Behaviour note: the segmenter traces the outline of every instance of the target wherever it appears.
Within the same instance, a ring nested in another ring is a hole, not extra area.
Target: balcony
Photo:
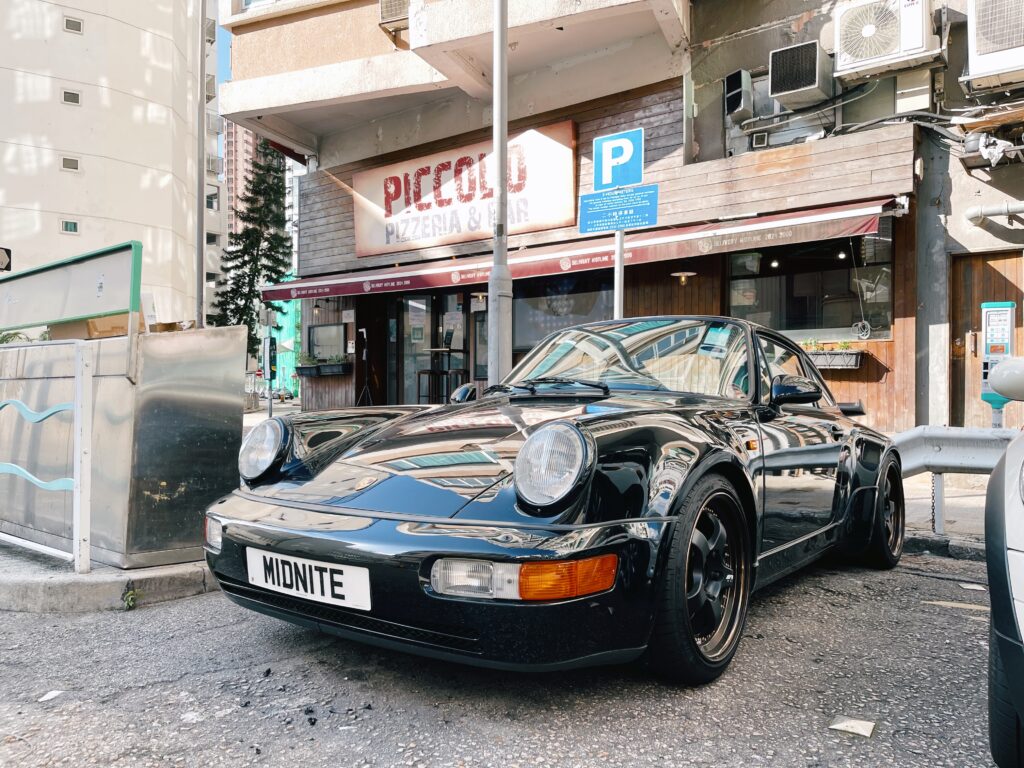
[[[220,87],[221,114],[300,153],[320,156],[321,164],[346,162],[486,126],[490,120],[492,4],[473,0],[380,0],[376,3],[326,3],[321,0],[265,0],[244,5],[242,0],[221,0],[221,19],[233,36],[234,80]],[[684,74],[690,0],[511,0],[509,12],[509,117],[514,119],[627,90]],[[379,134],[379,120],[386,117],[395,129]],[[332,38],[353,41],[347,46],[327,45]]]
[[[219,175],[223,173],[224,169],[224,160],[222,157],[208,156],[205,158],[206,164],[206,171],[212,174]]]
[[[224,131],[224,120],[216,113],[211,111],[207,111],[206,116],[206,132],[213,135],[221,135]]]
[[[217,91],[216,76],[213,74],[207,74],[205,82],[205,93],[206,103],[213,101],[217,96]]]
[[[217,23],[215,19],[209,18],[204,20],[204,34],[205,42],[211,45],[216,42],[216,35]]]

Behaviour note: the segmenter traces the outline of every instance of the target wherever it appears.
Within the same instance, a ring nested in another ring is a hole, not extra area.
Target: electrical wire
[[[740,123],[739,127],[745,135],[763,130],[773,129],[779,126],[788,124],[797,120],[813,117],[843,105],[851,103],[865,97],[874,91],[878,86],[879,81],[875,80],[857,87],[864,89],[858,92],[850,98],[842,101],[836,101],[840,96],[833,97],[823,106],[808,111],[788,111],[769,116],[753,117]],[[775,120],[779,117],[789,117],[784,120],[769,123],[765,125],[752,128],[743,128],[751,123]]]

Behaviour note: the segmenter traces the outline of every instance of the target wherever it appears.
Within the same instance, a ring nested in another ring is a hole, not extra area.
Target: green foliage
[[[319,361],[314,357],[308,354],[304,353],[298,357],[299,366],[300,365],[306,366],[311,365],[316,365]]]
[[[852,348],[852,344],[848,341],[840,341],[836,346],[836,350],[841,351],[850,351]]]
[[[24,334],[17,331],[0,331],[0,345],[21,342],[29,341],[29,338]]]
[[[276,311],[281,311],[280,305],[262,301],[259,289],[261,285],[280,282],[291,267],[291,239],[286,235],[284,157],[261,139],[257,148],[252,173],[246,180],[245,192],[235,213],[242,226],[239,232],[229,234],[229,241],[222,260],[225,277],[219,282],[213,324],[218,326],[245,325],[248,329],[248,353],[255,355],[259,347],[258,326],[260,306],[265,303]]]

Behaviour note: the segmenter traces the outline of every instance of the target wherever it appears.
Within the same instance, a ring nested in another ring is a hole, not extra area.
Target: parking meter
[[[998,363],[1014,355],[1015,302],[983,302],[981,306],[982,314],[982,341],[983,345],[981,398],[993,408],[992,427],[1003,427],[1003,409],[1009,400],[993,390],[988,379]]]

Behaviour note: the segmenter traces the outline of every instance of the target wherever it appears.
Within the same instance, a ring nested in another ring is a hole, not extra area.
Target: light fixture
[[[314,303],[313,308],[315,314],[319,314],[321,308],[321,304],[318,298]]]
[[[770,267],[773,268],[778,268],[779,266],[779,262],[777,259],[773,259],[770,263]]]
[[[679,284],[681,286],[685,286],[687,283],[689,278],[697,276],[697,272],[685,271],[677,272],[671,273],[671,276],[678,278]]]
[[[845,260],[847,257],[846,251],[840,250],[837,255],[838,259],[841,260]]]

